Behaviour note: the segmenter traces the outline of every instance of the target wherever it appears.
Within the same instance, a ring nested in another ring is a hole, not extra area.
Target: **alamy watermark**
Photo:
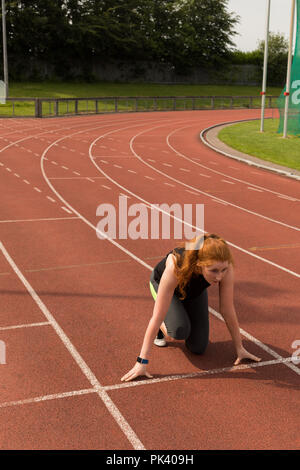
[[[292,346],[291,344],[292,349],[296,349],[297,350],[293,352],[292,357],[292,362],[296,365],[300,364],[300,340],[295,340],[294,342],[293,340]]]
[[[119,198],[119,204],[117,210],[113,204],[109,203],[100,204],[97,208],[96,215],[101,218],[97,225],[97,237],[101,239],[130,239],[134,240],[141,239],[169,239],[173,238],[179,240],[185,239],[188,240],[203,234],[204,232],[204,204],[186,204],[174,203],[170,205],[166,203],[147,205],[143,203],[136,203],[129,205],[127,196],[121,195]],[[186,249],[193,249],[188,246],[190,242],[186,242]]]
[[[6,85],[4,81],[0,80],[0,104],[6,104]]]
[[[4,341],[0,340],[0,364],[6,364],[6,345]]]

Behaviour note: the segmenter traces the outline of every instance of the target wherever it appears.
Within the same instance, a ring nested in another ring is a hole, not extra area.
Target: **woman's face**
[[[228,261],[224,262],[213,262],[213,264],[206,266],[201,266],[200,268],[203,276],[207,281],[208,282],[213,285],[218,283],[222,280],[226,273],[228,269],[229,265]]]

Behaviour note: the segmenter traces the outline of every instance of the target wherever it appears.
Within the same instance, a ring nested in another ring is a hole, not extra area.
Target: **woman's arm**
[[[230,263],[228,270],[223,278],[220,282],[219,287],[219,309],[222,316],[230,333],[237,353],[237,359],[234,364],[236,365],[240,363],[243,358],[248,358],[257,361],[261,359],[247,352],[243,346],[240,331],[238,320],[234,305],[234,270],[232,265]]]
[[[149,359],[151,349],[153,342],[169,308],[173,294],[178,282],[174,272],[174,264],[173,255],[169,255],[166,262],[166,267],[160,281],[152,316],[146,330],[142,346],[140,353],[140,357],[144,359]],[[152,376],[146,372],[146,365],[138,363],[136,363],[134,367],[124,376],[122,377],[121,381],[128,381],[140,375],[146,375],[148,378]]]

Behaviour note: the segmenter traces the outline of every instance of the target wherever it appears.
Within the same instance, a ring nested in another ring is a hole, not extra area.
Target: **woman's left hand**
[[[236,365],[240,364],[243,359],[249,359],[254,361],[257,362],[261,361],[261,358],[256,357],[255,355],[251,354],[243,347],[242,347],[238,350],[237,354],[238,356],[235,362],[234,361],[234,365]]]

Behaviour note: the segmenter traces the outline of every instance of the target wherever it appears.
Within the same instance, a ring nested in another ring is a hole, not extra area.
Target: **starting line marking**
[[[236,370],[243,370],[272,365],[276,365],[282,363],[287,363],[296,359],[292,357],[287,357],[289,358],[284,358],[267,361],[255,362],[222,368],[213,369],[209,370],[184,374],[166,376],[166,377],[155,379],[141,380],[134,382],[122,382],[124,383],[104,387],[106,391],[141,385],[146,385],[150,384],[176,380],[190,378],[200,377],[206,375],[211,375],[229,372],[233,372]]]
[[[102,386],[103,390],[107,391],[145,385],[149,385],[169,381],[199,377],[207,375],[211,375],[229,372],[233,372],[237,370],[243,370],[266,366],[276,365],[282,363],[286,363],[295,359],[292,357],[260,362],[256,362],[248,364],[242,364],[234,366],[203,371],[185,374],[167,376],[162,378],[125,382],[116,385]],[[0,408],[13,406],[17,406],[44,401],[64,398],[73,396],[86,395],[98,392],[94,387],[89,389],[85,389],[41,396],[20,400],[0,403]]]

